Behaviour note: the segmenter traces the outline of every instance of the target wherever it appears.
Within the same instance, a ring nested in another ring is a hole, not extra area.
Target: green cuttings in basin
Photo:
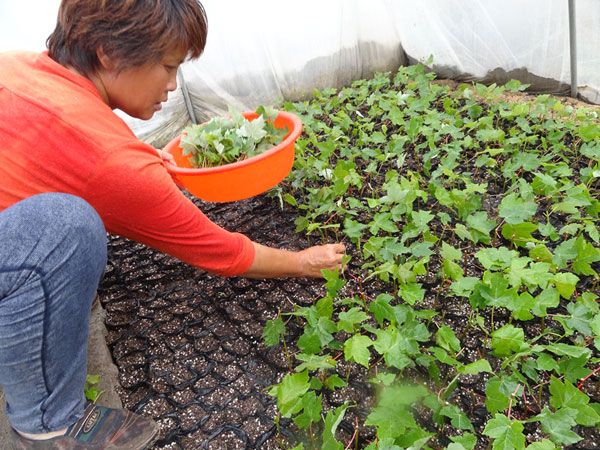
[[[248,120],[238,111],[230,109],[228,117],[216,117],[205,123],[187,127],[183,132],[181,138],[181,146],[183,150],[183,154],[189,156],[193,166],[198,168],[213,167],[240,161],[262,153],[280,143],[287,133],[287,128],[276,128],[273,123],[277,115],[277,111],[273,108],[260,106],[256,111],[259,116],[253,120]]]

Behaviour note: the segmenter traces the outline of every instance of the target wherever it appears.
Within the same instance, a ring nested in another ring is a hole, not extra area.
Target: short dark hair
[[[87,77],[96,72],[100,65],[97,55],[97,49],[102,48],[106,55],[116,61],[117,69],[122,70],[161,60],[168,51],[175,49],[185,51],[188,58],[197,58],[204,50],[208,28],[206,12],[198,0],[62,0],[55,29],[46,42],[50,57],[62,65],[71,66]]]

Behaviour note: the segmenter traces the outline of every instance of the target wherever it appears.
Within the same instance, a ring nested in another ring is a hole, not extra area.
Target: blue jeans
[[[27,433],[42,433],[56,431],[69,426],[79,419],[83,413],[85,401],[83,392],[86,374],[88,328],[92,301],[106,265],[106,233],[102,222],[95,210],[80,198],[65,194],[52,193],[33,196],[14,205],[0,213],[0,383],[5,393],[8,418],[14,428]]]

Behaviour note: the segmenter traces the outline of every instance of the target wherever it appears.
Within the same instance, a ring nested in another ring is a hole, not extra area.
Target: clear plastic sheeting
[[[547,92],[559,94],[568,94],[571,80],[570,67],[568,0],[468,0],[447,0],[443,2],[436,0],[422,0],[418,2],[401,0],[399,7],[393,10],[399,14],[391,19],[397,26],[403,48],[411,61],[423,61],[432,55],[434,69],[441,76],[468,81],[476,80],[501,83],[515,78],[531,85],[534,92]],[[596,0],[576,0],[577,51],[578,61],[578,88],[581,96],[595,103],[600,102],[600,59],[598,55],[600,38],[600,3]]]
[[[245,110],[253,109],[260,104],[271,104],[284,100],[297,100],[310,95],[315,88],[340,87],[379,71],[393,71],[400,65],[433,59],[433,67],[439,76],[458,80],[502,83],[514,78],[531,85],[531,91],[569,95],[570,69],[568,0],[312,0],[291,4],[270,0],[251,2],[239,0],[203,0],[209,23],[208,43],[204,54],[197,60],[185,63],[181,69],[198,122],[226,113],[229,105]],[[0,0],[0,25],[6,33],[0,34],[0,51],[15,49],[43,50],[45,39],[54,26],[59,0],[23,0],[11,2]],[[600,0],[576,0],[578,91],[583,98],[600,104]],[[157,146],[163,146],[191,118],[179,87],[152,121],[143,122],[122,115],[138,136]]]
[[[336,87],[350,84],[353,80],[371,76],[375,71],[390,71],[407,62],[401,47],[397,28],[391,18],[398,15],[396,2],[383,0],[309,0],[284,7],[280,1],[268,0],[259,2],[204,0],[203,4],[207,12],[209,27],[208,41],[204,54],[197,60],[186,63],[181,67],[198,122],[227,112],[229,104],[241,110],[250,110],[261,104],[272,104],[282,100],[295,100],[310,95],[315,88]],[[177,125],[185,106],[181,95],[171,97],[163,112],[148,122],[128,121],[139,136],[159,147],[165,143],[163,138],[178,131]]]
[[[17,50],[40,51],[45,49],[45,41],[55,27],[60,0],[0,0],[0,52]]]

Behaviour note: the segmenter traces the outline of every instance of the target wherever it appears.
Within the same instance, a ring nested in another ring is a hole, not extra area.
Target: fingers
[[[303,269],[304,276],[315,277],[319,278],[323,276],[322,269],[335,270],[343,270],[343,263],[346,247],[342,244],[338,243],[336,244],[329,244],[314,246],[306,249],[298,253]]]
[[[158,150],[157,148],[157,151],[159,155],[163,160],[173,164],[175,164],[175,161],[173,155],[169,152],[162,150]]]
[[[321,270],[324,269],[335,270],[333,269],[343,270],[343,259],[345,255],[346,246],[340,243],[334,244],[327,244],[321,247],[324,249],[326,249],[327,253],[326,257],[322,261],[321,267],[318,267],[319,276],[322,276]]]
[[[347,247],[343,244],[341,243],[337,243],[335,244],[331,244],[335,247],[336,251],[341,252],[345,252],[346,248]]]

